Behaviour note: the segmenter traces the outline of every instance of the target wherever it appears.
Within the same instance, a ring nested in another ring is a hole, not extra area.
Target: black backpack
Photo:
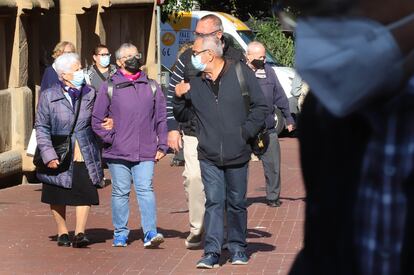
[[[114,84],[112,81],[112,79],[109,79],[108,82],[108,88],[107,93],[110,103],[111,101],[113,96]],[[114,88],[119,89],[125,88],[132,85],[134,84],[130,81],[126,81],[126,82],[119,83],[114,86],[116,87]],[[155,85],[155,80],[151,79],[148,79],[154,98],[155,97],[157,90],[156,83]]]

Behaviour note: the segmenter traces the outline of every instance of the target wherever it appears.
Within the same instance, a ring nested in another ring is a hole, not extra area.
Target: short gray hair
[[[125,49],[134,48],[138,53],[138,50],[136,46],[131,43],[123,43],[117,50],[115,53],[116,59],[118,60],[122,58],[123,56],[122,57],[122,53]]]
[[[210,50],[214,52],[216,56],[222,57],[223,55],[223,45],[221,41],[221,40],[214,36],[204,36],[206,37],[201,37],[196,39],[202,39],[203,50]]]
[[[220,30],[222,33],[224,30],[223,25],[221,19],[217,16],[213,14],[208,14],[204,16],[199,20],[202,21],[210,20],[212,21],[214,26],[215,26],[216,30]]]
[[[250,42],[247,46],[247,54],[249,54],[252,49],[253,48],[257,47],[259,48],[263,48],[265,49],[264,45],[261,42],[257,41],[254,41]]]
[[[61,74],[69,72],[71,72],[73,64],[77,63],[81,63],[79,55],[75,53],[64,53],[56,58],[53,66],[57,73],[60,81],[61,80],[62,80]]]

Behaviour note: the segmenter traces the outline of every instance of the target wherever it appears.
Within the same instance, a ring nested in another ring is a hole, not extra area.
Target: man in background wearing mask
[[[294,131],[295,123],[291,115],[289,108],[289,103],[284,91],[274,71],[265,61],[266,50],[260,42],[255,41],[248,44],[246,57],[248,66],[253,70],[265,97],[267,105],[270,111],[265,121],[266,127],[269,133],[269,145],[265,153],[259,158],[262,160],[266,182],[266,195],[267,205],[271,207],[278,207],[281,205],[280,196],[280,147],[275,126],[274,112],[275,108],[279,108],[282,112],[286,120],[286,126],[289,132]]]
[[[134,45],[125,42],[116,52],[116,57],[119,68],[109,81],[113,87],[112,96],[108,91],[108,82],[103,84],[97,96],[92,117],[92,126],[96,134],[101,138],[104,145],[103,156],[107,163],[112,177],[112,218],[114,229],[113,247],[127,247],[129,231],[127,226],[129,215],[129,197],[131,186],[131,181],[133,181],[141,215],[141,224],[144,235],[144,247],[156,247],[164,241],[163,236],[157,232],[156,211],[156,205],[152,182],[155,162],[164,157],[168,148],[167,141],[166,108],[165,99],[160,87],[156,84],[156,91],[152,90],[150,81],[144,72],[140,70],[141,66],[141,56]],[[113,121],[113,127],[110,131],[101,126],[102,121],[109,115]]]
[[[105,45],[100,44],[94,48],[93,57],[94,64],[85,69],[85,79],[87,84],[92,86],[98,91],[103,83],[109,79],[116,71],[116,66],[110,63],[110,59],[111,55],[108,49]]]
[[[414,1],[408,0],[353,0],[324,1],[294,0],[289,2],[301,11],[302,17],[298,22],[296,33],[296,69],[312,90],[305,100],[299,122],[301,130],[299,134],[303,174],[307,195],[304,247],[297,257],[290,274],[362,274],[366,275],[389,274],[414,274],[414,243],[413,239],[414,221],[414,132],[412,124],[414,120],[414,81],[411,77],[413,72],[414,26]]]
[[[224,238],[224,214],[227,219],[227,239],[228,249],[231,255],[230,260],[235,265],[248,263],[248,257],[246,253],[247,213],[246,199],[248,162],[252,151],[247,141],[258,133],[264,123],[268,110],[263,94],[252,71],[245,65],[238,61],[223,59],[223,51],[222,42],[213,36],[197,37],[192,49],[191,63],[202,74],[190,79],[189,83],[182,82],[176,85],[176,94],[174,98],[174,114],[177,121],[182,122],[195,118],[197,122],[198,154],[206,199],[206,210],[204,219],[205,237],[204,256],[197,264],[197,268],[212,268],[218,265]],[[239,82],[236,72],[236,66],[240,66],[240,70],[244,75],[245,80],[250,96],[250,113],[246,112]]]
[[[183,122],[179,125],[174,117],[172,103],[175,92],[175,86],[184,80],[188,82],[190,78],[195,77],[199,71],[191,64],[192,49],[190,48],[181,55],[176,63],[173,74],[171,74],[170,82],[167,97],[167,120],[169,133],[168,134],[168,144],[176,153],[182,148],[181,129],[183,134],[185,168],[183,173],[184,181],[184,186],[187,198],[189,213],[190,234],[185,241],[186,248],[194,248],[200,246],[202,238],[205,207],[205,196],[200,173],[200,165],[198,160],[197,151],[198,141],[196,137],[196,124],[194,120],[187,121]],[[226,58],[238,61],[245,59],[242,52],[232,47],[226,43],[223,34],[223,26],[220,18],[212,14],[202,17],[198,22],[194,34],[195,37],[204,37],[209,36],[217,39],[223,41],[223,54]]]

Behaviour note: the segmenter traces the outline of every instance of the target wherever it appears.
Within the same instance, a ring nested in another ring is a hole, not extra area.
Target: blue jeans
[[[221,249],[224,237],[224,214],[226,214],[227,220],[227,240],[229,252],[233,254],[237,252],[245,252],[247,245],[246,239],[247,233],[247,210],[246,203],[247,181],[248,162],[240,165],[219,167],[207,160],[200,160],[201,173],[206,197],[206,209],[204,218],[205,232],[205,245],[204,249],[205,253],[213,252],[221,255]]]
[[[129,231],[127,226],[129,217],[129,196],[131,189],[131,185],[132,179],[134,185],[141,216],[141,223],[144,234],[149,231],[156,231],[156,203],[152,182],[154,166],[154,162],[152,161],[132,162],[120,160],[109,160],[107,162],[112,178],[112,220],[114,227],[114,237],[123,236],[128,237]]]

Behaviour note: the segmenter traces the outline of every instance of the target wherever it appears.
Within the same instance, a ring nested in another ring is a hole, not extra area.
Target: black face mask
[[[126,60],[125,63],[125,69],[129,72],[133,74],[135,74],[140,71],[141,64],[138,58],[137,57],[133,57],[131,58]]]
[[[251,64],[257,69],[264,69],[264,60],[255,59],[251,61]]]

